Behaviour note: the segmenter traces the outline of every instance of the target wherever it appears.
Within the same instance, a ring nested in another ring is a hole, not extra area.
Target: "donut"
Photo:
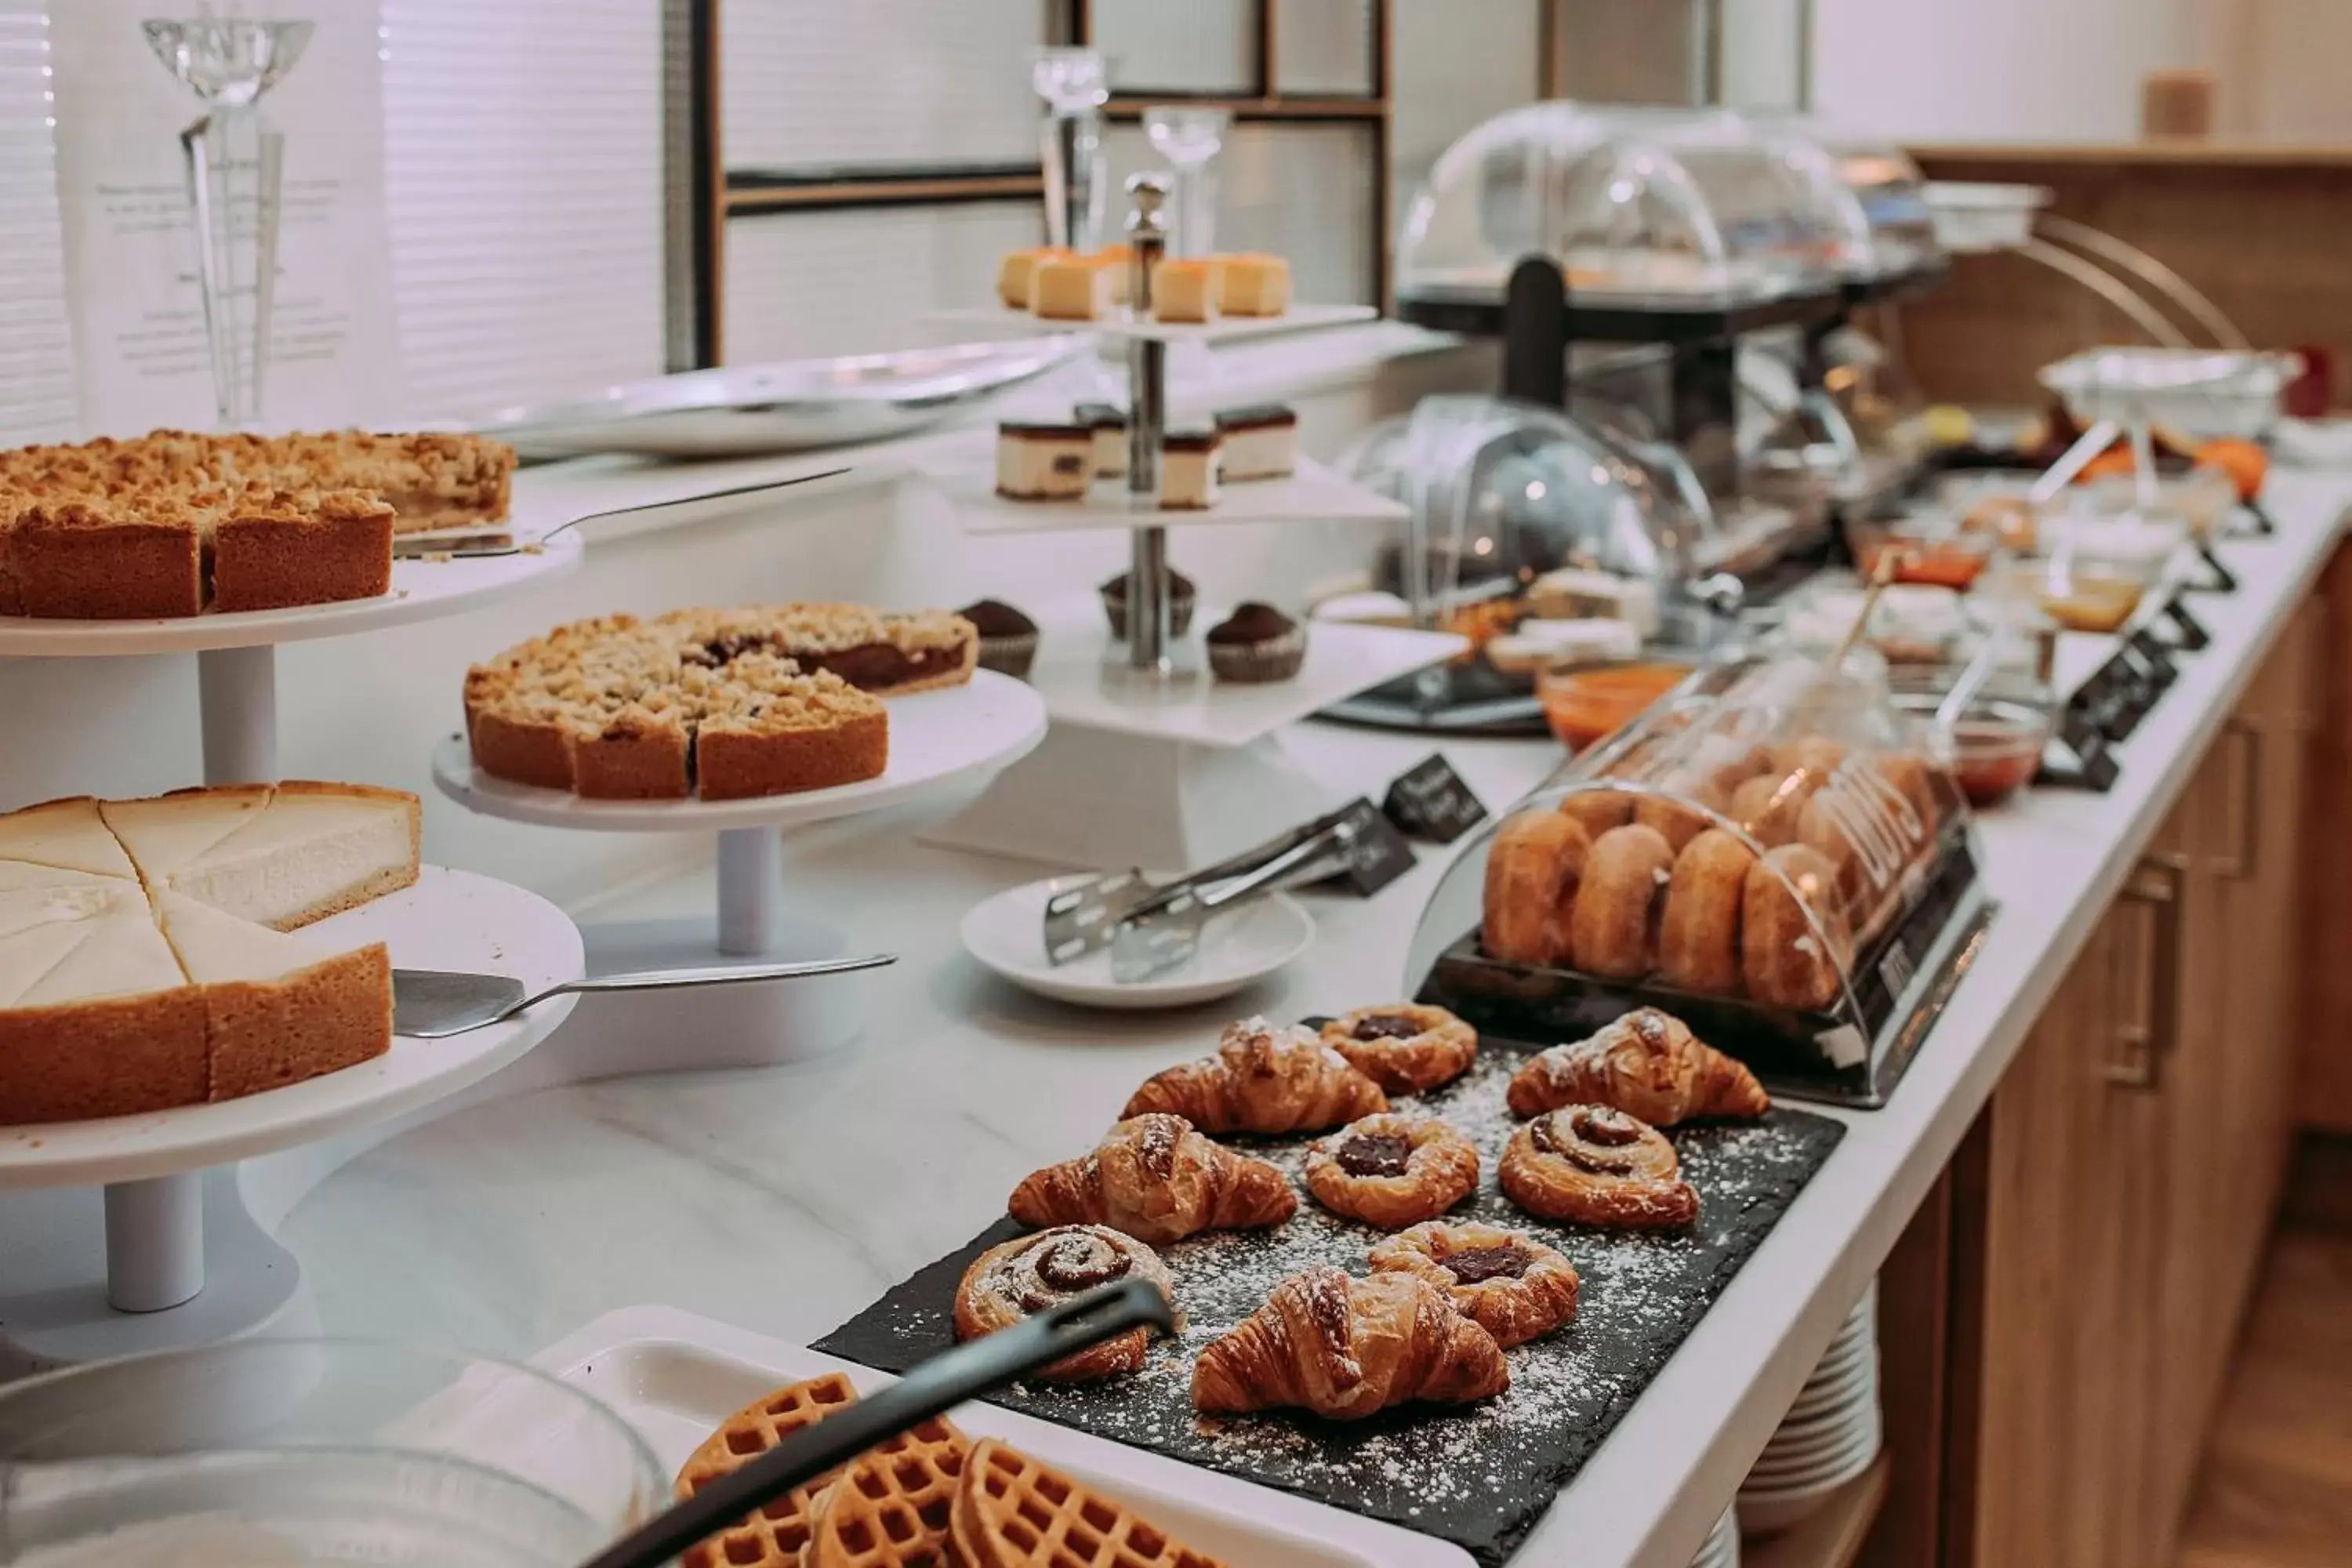
[[[1727,816],[1765,847],[1774,847],[1799,840],[1802,814],[1817,784],[1818,776],[1804,769],[1782,774],[1760,773],[1743,782],[1732,794]]]
[[[1591,843],[1580,823],[1556,811],[1531,811],[1514,816],[1498,829],[1486,863],[1483,900],[1482,944],[1488,955],[1509,963],[1549,964],[1568,963],[1562,912],[1573,900]]]
[[[1558,810],[1578,821],[1591,837],[1597,837],[1612,828],[1626,824],[1632,818],[1636,797],[1627,792],[1612,789],[1591,789],[1570,794],[1560,802]]]
[[[1747,879],[1759,858],[1735,834],[1711,829],[1695,837],[1675,859],[1659,926],[1658,955],[1661,976],[1669,984],[1704,994],[1737,995],[1742,989],[1741,929]]]
[[[1836,868],[1818,852],[1800,844],[1770,849],[1749,869],[1745,879],[1741,922],[1742,970],[1749,995],[1769,1005],[1811,1011],[1825,1010],[1839,994],[1843,969],[1851,955],[1845,919],[1838,900]]]
[[[1578,968],[1608,978],[1633,979],[1647,974],[1655,963],[1654,913],[1676,857],[1665,838],[1650,827],[1631,824],[1606,832],[1592,843],[1574,903],[1570,923],[1571,947]]]
[[[1923,844],[1934,839],[1940,816],[1930,766],[1923,758],[1908,752],[1890,752],[1877,759],[1878,774],[1894,786],[1919,816],[1918,841]]]

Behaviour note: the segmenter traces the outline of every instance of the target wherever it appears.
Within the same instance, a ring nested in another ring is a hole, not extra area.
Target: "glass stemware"
[[[180,133],[194,236],[218,424],[231,429],[259,420],[265,395],[281,214],[285,137],[260,113],[259,100],[295,67],[314,33],[312,22],[204,16],[143,20],[142,29],[159,62],[202,101],[205,111]]]
[[[1169,105],[1146,108],[1143,123],[1150,144],[1167,161],[1174,175],[1171,255],[1187,258],[1207,257],[1214,251],[1214,176],[1211,166],[1222,149],[1223,135],[1231,121],[1228,111],[1219,109]]]
[[[1107,60],[1098,51],[1079,47],[1039,49],[1033,63],[1033,86],[1046,106],[1042,151],[1048,244],[1088,252],[1100,247],[1107,189],[1107,157],[1102,140],[1103,107],[1109,96]]]

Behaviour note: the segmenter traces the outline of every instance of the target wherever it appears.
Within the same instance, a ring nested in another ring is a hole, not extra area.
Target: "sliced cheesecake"
[[[204,1008],[134,882],[108,889],[68,889],[10,894],[6,900],[19,919],[37,900],[45,905],[48,917],[0,937],[0,1124],[126,1115],[203,1100],[209,1082]]]
[[[174,891],[212,908],[281,931],[296,929],[414,883],[418,865],[419,806],[415,795],[364,786],[291,781],[278,785],[200,790],[104,806],[105,819],[129,850],[151,892]]]
[[[285,934],[217,910],[167,889],[154,895],[162,927],[188,980],[201,988],[206,1022],[209,1099],[218,1100],[256,1093],[358,1064],[389,1049],[393,989],[388,951],[382,942],[343,952],[313,937]]]
[[[104,823],[98,800],[86,796],[56,800],[0,816],[0,860],[73,870],[98,876],[134,879],[137,874],[121,846]]]

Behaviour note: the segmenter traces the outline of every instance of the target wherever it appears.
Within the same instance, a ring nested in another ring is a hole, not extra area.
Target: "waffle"
[[[845,1375],[834,1373],[778,1389],[729,1417],[688,1458],[677,1478],[676,1489],[680,1498],[693,1496],[712,1480],[730,1473],[776,1446],[782,1439],[854,1403],[857,1394]],[[734,1526],[697,1544],[681,1556],[686,1568],[787,1568],[800,1562],[815,1505],[840,1472],[836,1470],[787,1494]]]
[[[971,1449],[950,1515],[954,1555],[968,1568],[1223,1568],[1220,1562],[1176,1542],[1129,1509],[995,1439],[984,1440]]]
[[[803,1561],[804,1568],[897,1568],[948,1563],[950,1517],[971,1447],[961,1433],[943,1419],[933,1419],[887,1439],[850,1464],[818,1504]]]

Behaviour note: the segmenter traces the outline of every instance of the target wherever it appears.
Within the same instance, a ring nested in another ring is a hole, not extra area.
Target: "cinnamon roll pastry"
[[[1454,1309],[1486,1330],[1500,1346],[1507,1348],[1553,1331],[1575,1315],[1580,1284],[1577,1272],[1565,1255],[1524,1233],[1475,1222],[1453,1223],[1439,1221],[1420,1225],[1380,1242],[1370,1251],[1369,1263],[1375,1275],[1394,1272],[1411,1274],[1447,1292]]]
[[[1461,1077],[1475,1058],[1479,1037],[1472,1026],[1444,1008],[1415,1004],[1398,1004],[1353,1010],[1322,1026],[1322,1039],[1389,1094],[1422,1094]]]
[[[1509,1141],[1497,1169],[1501,1189],[1519,1208],[1541,1217],[1619,1229],[1680,1229],[1695,1224],[1699,1211],[1698,1194],[1680,1175],[1678,1157],[1672,1144],[1657,1131],[1627,1113],[1600,1105],[1575,1105],[1551,1110],[1521,1127]]]
[[[1227,1026],[1214,1056],[1168,1068],[1139,1086],[1121,1114],[1126,1119],[1160,1111],[1181,1116],[1204,1133],[1321,1131],[1389,1108],[1381,1088],[1310,1031],[1295,1026],[1277,1028],[1260,1016]]]
[[[1490,956],[1507,963],[1537,965],[1570,963],[1569,919],[1591,840],[1582,823],[1558,811],[1526,811],[1505,820],[1490,847],[1483,889],[1482,946]]]
[[[1279,1283],[1261,1309],[1203,1350],[1194,1366],[1191,1394],[1195,1408],[1208,1413],[1241,1413],[1283,1407],[1304,1408],[1331,1419],[1357,1419],[1407,1402],[1470,1403],[1504,1392],[1510,1378],[1501,1350],[1485,1328],[1454,1310],[1445,1293],[1422,1279],[1395,1272],[1359,1280],[1328,1265],[1316,1265]]]
[[[1281,1168],[1216,1144],[1181,1116],[1153,1112],[1118,1122],[1090,1154],[1034,1172],[1013,1193],[1007,1208],[1013,1218],[1032,1226],[1103,1225],[1149,1245],[1160,1246],[1210,1229],[1259,1228],[1280,1225],[1297,1212],[1297,1196]]]
[[[1475,1146],[1459,1130],[1434,1117],[1391,1112],[1367,1117],[1318,1142],[1306,1156],[1305,1173],[1310,1192],[1326,1208],[1386,1230],[1397,1230],[1437,1216],[1475,1191],[1480,1163]]]
[[[1701,1118],[1757,1119],[1770,1110],[1770,1100],[1747,1066],[1700,1042],[1684,1022],[1656,1008],[1631,1011],[1585,1039],[1553,1047],[1527,1059],[1507,1087],[1507,1104],[1514,1114],[1526,1118],[1571,1104],[1592,1104],[1613,1108],[1657,1128]]]
[[[960,1282],[954,1300],[955,1329],[960,1341],[978,1338],[1008,1327],[1103,1285],[1133,1276],[1147,1279],[1173,1301],[1172,1285],[1164,1265],[1150,1247],[1116,1230],[1098,1225],[1062,1226],[992,1247],[972,1262]],[[1039,1376],[1056,1382],[1091,1381],[1141,1369],[1152,1331],[1141,1327],[1048,1366]]]

